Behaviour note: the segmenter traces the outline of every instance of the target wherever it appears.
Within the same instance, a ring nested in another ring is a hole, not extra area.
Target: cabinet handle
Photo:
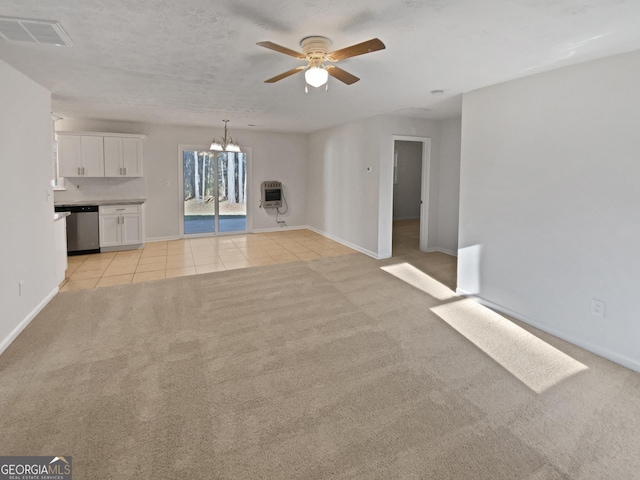
[[[124,170],[124,174],[126,177],[127,174],[126,167],[122,170]]]
[[[117,223],[119,226],[120,222],[120,216],[117,216]]]
[[[80,167],[77,168],[78,172],[78,175],[81,175],[81,171]]]
[[[82,167],[82,175],[85,175],[85,169],[86,168]]]

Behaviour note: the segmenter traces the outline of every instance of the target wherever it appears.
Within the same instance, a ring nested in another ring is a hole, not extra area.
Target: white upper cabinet
[[[123,161],[124,175],[131,177],[139,177],[143,175],[142,170],[142,138],[128,138],[122,138],[123,146]]]
[[[58,140],[58,151],[59,173],[60,177],[104,177],[104,164],[103,137],[95,136],[65,135],[59,135]]]
[[[115,177],[122,176],[122,138],[116,137],[104,137],[104,153],[105,175],[107,177]]]
[[[57,144],[58,148],[58,160],[59,176],[64,177],[73,177],[82,176],[81,143],[80,136],[76,135],[59,135]]]
[[[64,177],[142,177],[142,136],[136,135],[88,133],[74,132],[58,132],[58,160],[59,176]]]
[[[81,136],[81,150],[82,172],[82,176],[87,177],[104,177],[104,160],[103,137],[93,136]]]
[[[139,138],[117,137],[104,137],[104,153],[105,177],[137,177],[142,176],[142,140]]]

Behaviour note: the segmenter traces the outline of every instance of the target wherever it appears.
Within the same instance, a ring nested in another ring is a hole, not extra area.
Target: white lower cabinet
[[[142,236],[142,220],[141,213],[134,214],[133,213],[122,214],[121,231],[122,244],[125,245],[139,244],[143,243]]]
[[[142,205],[114,205],[112,206],[99,206],[99,214],[100,248],[142,244],[143,243],[142,222]]]
[[[121,215],[115,214],[104,215],[100,212],[99,219],[100,245],[101,248],[106,247],[118,246],[122,245],[121,238],[121,232],[120,223]]]

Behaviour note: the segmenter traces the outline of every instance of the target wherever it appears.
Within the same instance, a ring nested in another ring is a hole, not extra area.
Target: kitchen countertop
[[[55,213],[54,214],[54,221],[56,221],[66,217],[70,215],[70,212],[57,212]]]
[[[79,206],[90,206],[97,205],[95,206],[112,205],[119,205],[140,204],[144,203],[147,199],[125,199],[115,200],[112,199],[108,200],[91,200],[73,201],[69,201],[55,202],[54,205],[56,207]]]

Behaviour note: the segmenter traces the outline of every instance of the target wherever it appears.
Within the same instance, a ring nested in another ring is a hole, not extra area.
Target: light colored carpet
[[[640,376],[560,340],[504,320],[506,325],[448,292],[455,280],[455,260],[443,254],[412,254],[382,262],[357,254],[332,258],[59,294],[0,357],[0,455],[72,455],[76,479],[491,479],[632,479],[640,473]],[[486,333],[501,327],[498,338]]]

